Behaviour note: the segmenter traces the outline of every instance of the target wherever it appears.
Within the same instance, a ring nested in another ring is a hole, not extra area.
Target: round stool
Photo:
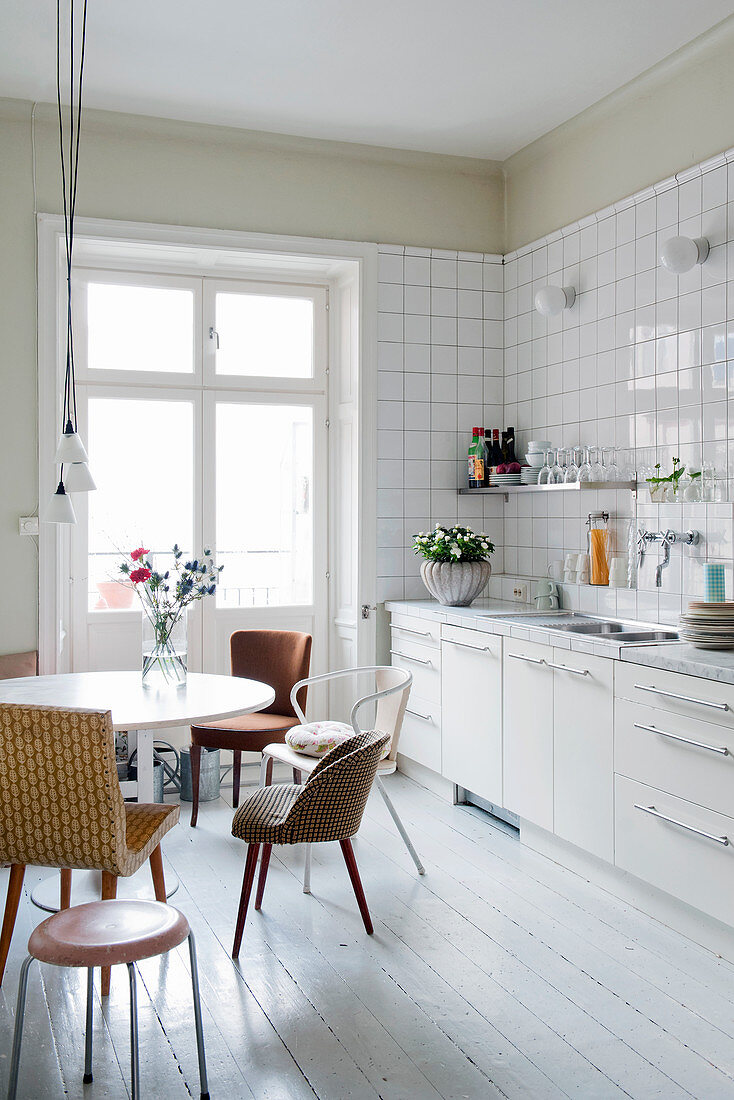
[[[201,1100],[209,1100],[195,944],[187,919],[176,909],[162,902],[132,899],[97,901],[60,911],[42,922],[32,933],[28,945],[28,955],[21,967],[8,1094],[8,1100],[15,1100],[16,1095],[29,967],[34,960],[58,966],[88,968],[84,1084],[92,1082],[92,1046],[93,968],[125,963],[128,968],[130,991],[131,1075],[133,1100],[138,1100],[140,1093],[135,963],[171,950],[188,938],[200,1080]]]

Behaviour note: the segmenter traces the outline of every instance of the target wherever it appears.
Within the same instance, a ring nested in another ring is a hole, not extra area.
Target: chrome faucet
[[[660,542],[663,549],[663,556],[656,568],[656,587],[660,588],[662,584],[662,572],[670,565],[670,546],[679,541],[685,545],[698,545],[700,538],[699,532],[691,530],[681,533],[677,533],[671,530],[653,532],[640,530],[638,532],[638,560],[640,566],[644,558],[647,543]]]

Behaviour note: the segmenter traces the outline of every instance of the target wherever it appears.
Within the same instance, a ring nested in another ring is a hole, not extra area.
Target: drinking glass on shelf
[[[604,469],[600,460],[600,447],[594,447],[589,450],[592,458],[590,466],[590,480],[597,483],[605,481]]]
[[[619,468],[616,460],[617,452],[617,448],[612,446],[602,448],[602,464],[604,472],[604,480],[610,482],[616,482],[620,480]]]
[[[551,465],[550,460],[552,451],[546,450],[544,453],[544,463],[540,470],[538,477],[538,484],[550,484]]]
[[[578,479],[579,468],[576,460],[579,448],[568,448],[568,462],[565,473],[565,484],[577,483]]]
[[[555,453],[554,465],[552,466],[549,478],[549,484],[562,484],[564,480],[564,470],[562,465],[563,453],[562,449],[558,448]]]
[[[590,451],[590,447],[586,447],[583,449],[584,453],[583,461],[579,468],[578,477],[578,481],[582,483],[589,483],[592,479],[591,474]]]

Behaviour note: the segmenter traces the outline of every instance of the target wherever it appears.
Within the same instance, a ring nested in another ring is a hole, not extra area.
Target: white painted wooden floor
[[[734,1098],[734,968],[528,849],[479,811],[450,806],[399,775],[386,780],[428,870],[419,880],[378,796],[373,796],[355,849],[376,928],[373,938],[365,936],[338,845],[314,848],[313,897],[301,893],[302,850],[274,849],[262,913],[249,914],[239,966],[229,957],[246,848],[230,836],[231,809],[224,800],[202,805],[197,830],[188,828],[189,807],[184,805],[181,825],[164,840],[165,856],[182,880],[174,902],[186,913],[197,935],[212,1099],[254,1097],[258,1100],[485,1100],[496,1097],[529,1098]],[[95,1081],[82,1087],[84,975],[48,967],[34,972],[30,988],[20,1094],[29,1098],[126,1098],[129,1060],[127,981],[124,967],[114,970],[110,1003],[95,1012]],[[199,1097],[186,947],[161,960],[150,960],[140,966],[141,1087],[144,1098]],[[30,928],[43,917],[25,896],[0,1000],[0,1091],[6,1086],[18,972]],[[28,888],[45,872],[28,873]]]

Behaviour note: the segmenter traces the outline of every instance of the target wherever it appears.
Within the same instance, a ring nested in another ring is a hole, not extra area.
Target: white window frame
[[[299,283],[298,268],[309,278],[318,270],[335,292],[329,314],[329,344],[351,358],[330,374],[329,389],[339,405],[344,389],[352,389],[355,413],[349,420],[347,448],[332,447],[332,464],[350,448],[355,472],[348,499],[338,500],[333,511],[344,526],[338,533],[341,547],[350,546],[357,581],[347,600],[342,592],[334,604],[330,627],[331,667],[357,663],[372,664],[375,652],[375,621],[361,619],[359,605],[376,603],[376,558],[377,246],[372,244],[79,218],[75,221],[75,251],[80,263],[93,268],[139,273],[141,253],[155,245],[159,267],[160,248],[167,250],[169,273],[191,275],[192,262],[201,266],[203,273],[217,278],[240,277],[245,263],[251,279]],[[41,510],[55,488],[53,456],[60,422],[59,394],[63,375],[64,291],[63,219],[60,215],[38,214],[39,281],[38,286],[39,487]],[[73,576],[68,528],[42,523],[39,544],[39,651],[41,673],[66,671],[68,658],[65,640],[70,621],[70,581]],[[180,379],[185,389],[192,376],[161,372],[161,384],[168,388]],[[154,384],[148,372],[140,372],[140,382],[146,387]],[[83,376],[102,375],[112,384],[111,371],[94,371]],[[114,262],[105,259],[112,243],[116,249]],[[330,527],[330,544],[334,545],[338,534]],[[333,588],[335,569],[328,581]],[[238,390],[245,380],[238,375]]]

